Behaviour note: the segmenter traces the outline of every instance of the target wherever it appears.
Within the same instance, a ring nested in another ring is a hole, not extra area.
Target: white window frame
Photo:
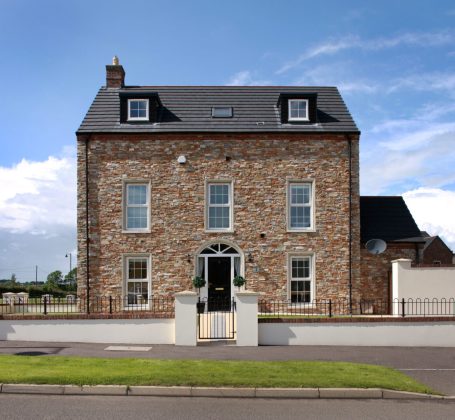
[[[123,180],[122,195],[122,207],[123,217],[122,215],[123,223],[123,233],[150,233],[151,217],[151,195],[150,180],[129,179],[127,180]],[[132,207],[147,207],[147,228],[128,228],[127,212],[127,208],[131,206]],[[146,192],[147,196],[145,205],[128,205],[128,185],[142,185],[146,186]]]
[[[300,253],[295,253],[289,253],[287,256],[288,280],[288,302],[291,303],[291,284],[293,280],[292,273],[292,261],[295,259],[308,259],[309,261],[310,276],[307,278],[296,278],[296,281],[310,281],[310,303],[302,302],[295,302],[291,305],[296,305],[313,306],[316,298],[315,287],[315,254],[306,252]]]
[[[130,121],[148,121],[149,119],[149,99],[137,98],[136,99],[132,98],[128,100],[128,109],[127,120]],[[146,116],[144,117],[131,117],[131,102],[145,102],[146,104]]]
[[[287,232],[316,232],[315,209],[315,181],[311,179],[288,179],[286,182],[286,216]],[[307,207],[310,206],[310,226],[308,227],[299,228],[291,227],[291,207]],[[310,201],[309,205],[291,205],[291,187],[295,185],[310,185]]]
[[[221,179],[219,180],[206,180],[205,187],[205,232],[233,232],[234,230],[233,225],[234,227],[234,186],[232,180]],[[209,228],[209,211],[210,207],[229,207],[229,221],[230,223],[228,228]],[[210,205],[210,185],[228,185],[229,189],[229,203],[224,205]]]
[[[123,288],[123,304],[125,308],[149,308],[149,303],[151,299],[152,295],[152,280],[151,271],[152,267],[151,254],[145,253],[129,253],[127,254],[123,254],[122,268],[123,268],[122,282]],[[145,280],[131,279],[131,282],[147,282],[148,286],[147,304],[128,304],[128,294],[129,272],[129,261],[133,259],[142,259],[146,260],[147,264],[147,276]]]
[[[288,120],[291,121],[309,121],[309,103],[308,99],[289,99],[288,102]],[[297,117],[291,117],[291,103],[295,103],[293,102],[305,102],[306,112],[306,116],[305,118]]]

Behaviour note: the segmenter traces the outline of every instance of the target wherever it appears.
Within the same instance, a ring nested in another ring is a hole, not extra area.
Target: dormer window
[[[288,101],[289,111],[288,117],[289,121],[309,121],[308,106],[308,99],[291,99]]]
[[[149,121],[149,99],[128,99],[128,121]]]
[[[219,106],[215,107],[212,107],[212,118],[231,118],[233,115],[233,108],[231,107],[224,107]]]

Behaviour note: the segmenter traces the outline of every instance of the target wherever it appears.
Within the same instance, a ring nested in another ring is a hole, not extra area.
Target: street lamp
[[[65,258],[66,258],[70,257],[69,258],[70,271],[69,269],[70,273],[72,269],[72,255],[71,253],[67,253],[65,256]]]
[[[71,253],[67,253],[65,256],[65,258],[68,258],[69,255],[69,263],[70,267],[69,276],[71,276],[72,266],[72,255]],[[71,277],[70,278],[69,284],[72,284]]]

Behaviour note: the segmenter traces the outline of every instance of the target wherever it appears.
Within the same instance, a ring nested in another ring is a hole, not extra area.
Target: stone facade
[[[344,134],[295,134],[159,134],[141,135],[96,134],[78,137],[78,287],[81,294],[85,294],[87,266],[86,251],[86,141],[88,141],[89,276],[91,296],[124,295],[122,256],[128,253],[146,253],[151,255],[152,295],[169,296],[176,292],[191,289],[191,278],[195,275],[196,251],[208,241],[226,240],[235,244],[245,255],[244,267],[247,289],[260,292],[269,299],[288,299],[288,253],[315,253],[315,298],[348,298],[350,271],[354,298],[360,296],[359,156],[358,137],[353,136],[351,167],[352,185],[350,190],[349,142]],[[148,180],[151,184],[151,233],[122,233],[122,183],[129,179]],[[232,180],[234,195],[234,233],[208,233],[204,227],[206,180]],[[287,232],[286,217],[286,179],[315,181],[315,232]],[[351,199],[352,244],[350,265],[349,232]],[[177,163],[178,155],[186,155],[187,163],[181,166]]]

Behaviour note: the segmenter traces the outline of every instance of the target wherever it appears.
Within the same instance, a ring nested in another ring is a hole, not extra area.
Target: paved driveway
[[[170,345],[153,345],[150,350],[141,352],[131,351],[107,351],[108,344],[58,343],[0,341],[0,354],[47,355],[63,356],[108,357],[112,358],[125,357],[173,359],[210,359],[233,360],[302,360],[343,361],[376,364],[396,368],[428,385],[434,389],[448,395],[455,395],[455,348],[389,347],[314,346],[280,346],[238,347],[228,342],[204,343],[196,348],[192,347],[177,347]]]

